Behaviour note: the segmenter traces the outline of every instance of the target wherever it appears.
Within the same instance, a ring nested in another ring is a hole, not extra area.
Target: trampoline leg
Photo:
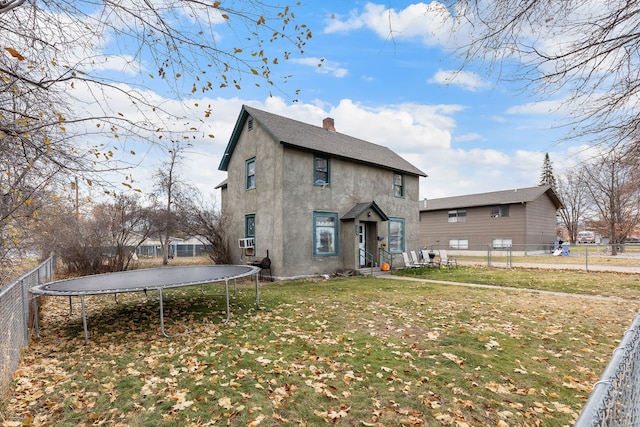
[[[165,331],[164,323],[163,304],[163,295],[162,288],[159,288],[159,301],[160,317],[161,331],[162,335],[168,338],[170,337]]]
[[[69,316],[72,316],[73,313],[72,298],[73,297],[69,296]]]
[[[225,279],[225,290],[226,310],[226,319],[224,323],[224,324],[228,324],[228,323],[230,319],[230,314],[229,295],[229,288],[228,279]]]
[[[83,324],[84,334],[84,345],[88,345],[88,332],[86,314],[85,307],[85,303],[84,296],[82,295],[80,296],[81,300],[81,308]]]
[[[39,319],[39,318],[38,297],[33,297],[34,305],[34,313],[35,313],[34,317],[34,321],[35,333],[37,338],[41,338],[40,334]]]
[[[188,334],[192,331],[187,331],[183,333],[172,335],[167,334],[165,328],[164,320],[163,301],[163,295],[162,288],[158,288],[159,293],[160,317],[161,331],[162,335],[167,338],[170,338]]]
[[[256,307],[259,308],[260,299],[259,292],[259,277],[257,274],[256,277],[255,291],[256,297]]]

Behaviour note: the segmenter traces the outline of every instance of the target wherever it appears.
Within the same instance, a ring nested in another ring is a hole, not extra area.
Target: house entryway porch
[[[379,268],[386,258],[383,246],[387,239],[387,228],[383,223],[388,221],[388,217],[374,201],[357,204],[341,217],[342,226],[341,243],[345,249],[343,253],[345,267],[357,270],[365,268]]]

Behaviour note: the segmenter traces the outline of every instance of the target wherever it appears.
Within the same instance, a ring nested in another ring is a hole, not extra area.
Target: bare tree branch
[[[564,103],[565,110],[570,112],[566,122],[568,138],[586,138],[594,145],[616,146],[622,144],[637,144],[640,127],[640,117],[637,113],[640,106],[640,0],[618,0],[603,2],[587,2],[576,0],[527,1],[461,0],[445,1],[450,10],[457,13],[454,18],[458,24],[458,30],[469,29],[472,37],[458,49],[466,66],[473,66],[478,60],[487,65],[489,73],[497,73],[500,78],[520,82],[544,99],[560,96]],[[505,68],[506,63],[516,68]]]

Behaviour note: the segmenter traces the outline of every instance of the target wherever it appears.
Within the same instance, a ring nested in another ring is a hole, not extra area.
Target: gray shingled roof
[[[235,128],[220,165],[219,169],[227,171],[228,162],[237,142],[239,131],[250,114],[275,140],[285,145],[349,160],[370,164],[395,171],[418,176],[427,176],[427,175],[387,147],[375,144],[334,131],[330,131],[326,129],[270,113],[244,105]]]
[[[450,209],[476,207],[480,206],[501,205],[524,203],[534,201],[546,193],[551,199],[557,208],[561,208],[562,204],[553,189],[549,186],[538,186],[534,187],[516,189],[451,197],[435,199],[427,199],[426,208],[423,201],[420,202],[420,211],[432,211]]]

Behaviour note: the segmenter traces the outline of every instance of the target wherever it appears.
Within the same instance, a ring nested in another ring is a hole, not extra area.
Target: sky
[[[549,153],[555,172],[573,165],[583,148],[578,141],[560,142],[564,132],[557,128],[562,119],[559,100],[537,98],[519,82],[505,82],[470,69],[460,70],[461,62],[452,49],[453,44],[464,42],[465,32],[452,33],[438,4],[390,0],[383,2],[346,2],[309,0],[294,8],[296,22],[306,24],[314,32],[302,55],[295,54],[272,69],[275,75],[289,75],[286,84],[274,77],[275,87],[244,83],[241,90],[228,88],[193,94],[178,100],[168,90],[149,88],[148,97],[155,97],[166,109],[199,122],[198,132],[178,171],[205,194],[216,194],[215,187],[227,177],[217,168],[243,104],[319,126],[325,117],[333,117],[338,132],[389,147],[428,175],[420,180],[420,200],[535,186],[539,184],[545,153]],[[142,148],[138,158],[139,166],[132,171],[136,187],[149,192],[153,173],[160,165],[163,155],[157,151]],[[213,26],[220,47],[233,37],[226,26]],[[189,108],[196,104],[210,106],[212,113],[205,121]],[[133,67],[119,70],[129,79],[139,73],[148,73],[144,65]],[[475,64],[478,70],[484,69],[483,64]]]

